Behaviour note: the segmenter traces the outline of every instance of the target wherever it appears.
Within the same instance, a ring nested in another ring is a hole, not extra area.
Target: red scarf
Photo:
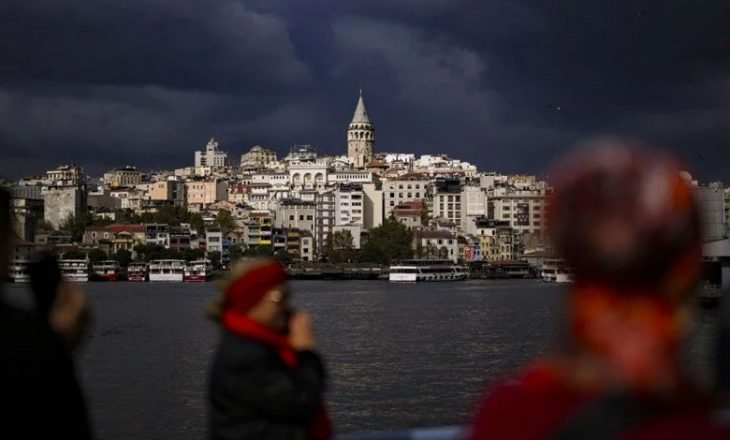
[[[224,312],[222,322],[225,329],[230,332],[250,339],[264,343],[276,349],[279,356],[289,369],[293,371],[299,369],[299,361],[297,352],[289,343],[288,338],[257,322],[247,317],[231,311]],[[323,403],[318,409],[310,423],[308,429],[308,435],[311,439],[320,440],[330,440],[333,436],[333,431],[331,425],[330,418]]]

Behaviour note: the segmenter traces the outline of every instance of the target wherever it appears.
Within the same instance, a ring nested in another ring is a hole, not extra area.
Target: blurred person
[[[0,293],[0,438],[9,439],[60,438],[77,439],[90,439],[91,435],[85,402],[77,380],[71,351],[80,343],[88,322],[88,307],[84,295],[75,287],[61,280],[59,275],[52,292],[36,290],[36,310],[30,311],[19,309],[6,302]],[[9,261],[9,242],[11,234],[9,211],[9,194],[0,188],[0,279],[4,279]],[[44,298],[45,305],[40,303],[40,298]]]
[[[209,387],[209,433],[212,440],[275,439],[288,440],[311,439],[324,440],[332,437],[330,422],[323,405],[323,394],[325,390],[325,371],[322,361],[317,353],[310,315],[293,312],[288,284],[288,278],[282,265],[276,260],[257,259],[239,263],[232,268],[230,279],[222,284],[223,298],[211,305],[208,315],[222,326],[222,333],[218,349],[214,356]]]
[[[475,439],[544,439],[730,438],[730,427],[716,423],[709,401],[694,391],[681,371],[679,357],[680,343],[690,324],[689,311],[700,272],[701,244],[699,215],[691,184],[681,177],[678,163],[661,153],[648,151],[631,144],[608,141],[587,150],[576,152],[552,173],[554,191],[548,206],[548,227],[553,245],[574,273],[574,280],[567,297],[567,319],[563,344],[557,352],[537,361],[516,377],[495,386],[488,392],[475,417],[471,437]]]

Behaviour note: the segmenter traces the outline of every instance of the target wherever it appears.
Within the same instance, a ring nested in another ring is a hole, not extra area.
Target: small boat
[[[213,272],[213,266],[209,260],[197,260],[188,263],[185,267],[183,280],[186,282],[204,282],[211,279]]]
[[[128,281],[133,282],[142,282],[147,281],[147,277],[148,269],[147,263],[141,262],[134,262],[128,264],[127,271],[127,277]]]
[[[120,278],[120,268],[118,263],[114,260],[107,260],[98,262],[92,265],[92,270],[91,277],[92,281],[118,281]]]
[[[30,261],[26,260],[14,260],[10,262],[9,269],[9,277],[12,282],[17,283],[24,283],[30,281],[29,269]]]
[[[149,281],[183,282],[185,263],[185,260],[169,259],[165,259],[163,260],[151,260],[149,266]]]
[[[449,260],[425,259],[402,260],[390,266],[389,277],[389,281],[398,282],[444,281],[458,281],[467,279],[467,274],[462,267]]]
[[[69,281],[74,282],[87,282],[89,279],[89,265],[87,260],[83,259],[63,259],[59,261],[59,267],[64,278]]]

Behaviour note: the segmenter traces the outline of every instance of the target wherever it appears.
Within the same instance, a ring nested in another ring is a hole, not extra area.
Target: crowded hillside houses
[[[514,260],[545,255],[550,251],[543,237],[546,203],[550,188],[534,176],[481,172],[473,165],[445,155],[422,155],[376,152],[376,130],[368,114],[361,91],[346,137],[347,153],[339,156],[322,156],[310,145],[294,145],[283,158],[274,150],[255,145],[236,161],[212,138],[202,151],[195,151],[193,165],[173,170],[143,172],[131,166],[110,170],[97,179],[86,176],[81,165],[63,165],[42,175],[9,183],[18,243],[40,243],[67,249],[100,249],[110,255],[122,249],[135,253],[136,246],[152,244],[175,250],[198,249],[227,261],[232,250],[264,248],[288,253],[292,261],[322,261],[329,236],[345,230],[355,251],[367,242],[370,232],[387,222],[397,221],[412,230],[413,250],[418,249],[421,257],[449,258],[455,262]],[[164,218],[152,214],[171,211],[171,207],[191,215],[164,224]],[[78,231],[72,233],[74,219],[87,218]],[[221,216],[226,217],[226,226],[221,227]]]

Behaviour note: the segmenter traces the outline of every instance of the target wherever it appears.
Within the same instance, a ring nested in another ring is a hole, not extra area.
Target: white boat
[[[557,271],[555,278],[555,282],[558,283],[571,283],[573,282],[573,278],[572,273],[566,271],[560,270]]]
[[[454,263],[450,260],[424,259],[415,259],[413,260],[404,260],[390,266],[389,276],[389,280],[393,282],[410,282],[433,281],[457,281],[467,279],[467,274],[462,267]]]
[[[562,283],[568,283],[573,281],[572,273],[565,265],[564,261],[560,259],[551,258],[553,259],[546,259],[543,264],[540,276],[544,281]]]
[[[213,274],[213,267],[210,260],[197,260],[186,264],[184,272],[184,281],[189,282],[204,282],[210,280]]]
[[[119,264],[114,260],[107,260],[98,262],[92,266],[92,270],[91,279],[94,281],[119,281]]]
[[[64,278],[65,279],[72,282],[87,282],[89,279],[89,265],[87,260],[81,259],[63,259],[59,261],[59,267]]]
[[[30,261],[26,260],[14,260],[10,262],[9,271],[9,276],[12,281],[16,283],[22,283],[30,281],[29,269]]]
[[[149,273],[149,281],[183,282],[185,264],[185,260],[166,259],[164,260],[154,260],[150,261],[148,275]]]

